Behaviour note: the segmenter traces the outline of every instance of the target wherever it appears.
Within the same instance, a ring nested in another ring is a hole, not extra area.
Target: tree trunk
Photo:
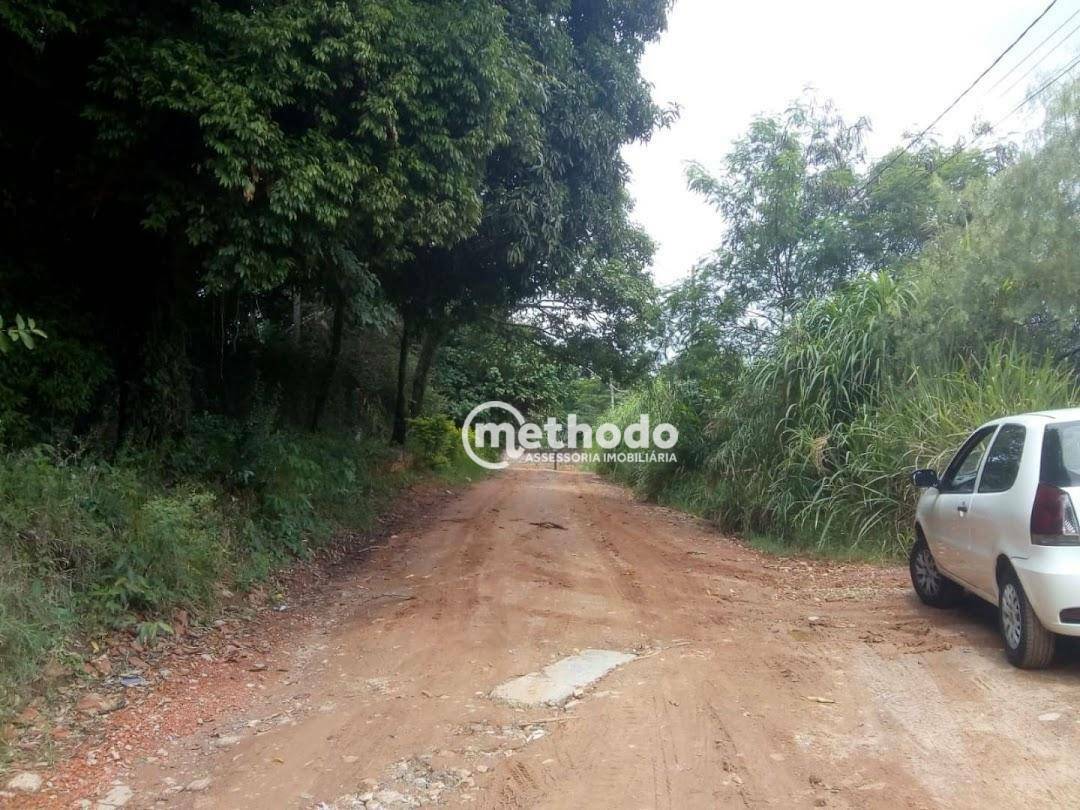
[[[294,350],[298,351],[301,344],[301,322],[302,314],[301,293],[298,289],[293,292],[292,306],[291,342]]]
[[[118,367],[117,403],[116,416],[116,433],[109,458],[114,459],[121,450],[130,435],[131,429],[130,402],[130,386],[126,370],[121,363]]]
[[[399,356],[396,394],[393,425],[392,441],[402,446],[405,442],[407,429],[406,420],[406,406],[405,395],[409,345],[409,333],[407,320],[403,317]]]
[[[346,298],[343,290],[338,289],[335,299],[335,306],[331,337],[331,344],[324,370],[314,402],[310,424],[311,430],[317,430],[331,389],[341,348],[345,314]]]
[[[428,381],[435,357],[446,333],[445,329],[441,326],[433,326],[426,332],[422,341],[414,374],[410,407],[410,415],[415,418],[420,415],[422,410]]]
[[[183,272],[174,268],[172,272],[159,274],[147,290],[143,311],[128,323],[127,338],[132,344],[123,348],[119,373],[121,393],[118,405],[117,447],[133,442],[153,445],[169,438],[184,435],[187,431],[192,408],[191,369],[188,354],[186,326],[190,313],[183,303],[190,292]]]

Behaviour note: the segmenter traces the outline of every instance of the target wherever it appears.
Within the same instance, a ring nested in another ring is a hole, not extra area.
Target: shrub
[[[219,583],[247,587],[290,558],[308,553],[339,526],[368,527],[381,502],[404,479],[383,474],[391,454],[384,445],[347,436],[296,434],[271,429],[267,418],[240,423],[218,418],[202,418],[187,438],[151,452],[129,452],[113,463],[44,446],[0,456],[0,672],[0,716],[14,705],[22,686],[34,677],[41,661],[74,634],[130,627],[145,637],[167,631],[172,612],[182,607],[195,614],[211,606]]]
[[[198,607],[211,602],[212,586],[226,570],[228,538],[214,494],[198,490],[180,490],[167,494],[149,497],[134,508],[99,555],[93,581],[86,590],[87,607],[100,615],[104,623],[113,626],[123,625],[138,615],[164,613],[177,606]]]
[[[430,469],[440,469],[448,467],[454,460],[464,452],[461,442],[461,431],[448,417],[440,415],[425,417],[419,417],[409,420],[409,447],[418,463]]]

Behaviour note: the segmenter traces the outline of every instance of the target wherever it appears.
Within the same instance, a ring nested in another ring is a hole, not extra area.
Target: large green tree
[[[76,14],[60,2],[4,11],[3,45],[11,68],[2,80],[7,96],[0,145],[8,169],[3,224],[8,249],[0,272],[6,291],[18,302],[45,299],[38,311],[66,317],[112,356],[120,432],[140,420],[163,429],[182,426],[193,367],[225,349],[210,345],[202,323],[227,317],[252,317],[261,310],[252,296],[286,285],[332,303],[339,323],[369,299],[375,272],[407,261],[417,249],[451,245],[475,230],[483,211],[482,179],[490,152],[508,140],[508,121],[523,81],[503,11],[492,0],[351,0],[347,2],[165,3],[132,12],[127,4],[106,0]],[[21,114],[42,96],[50,101],[38,118]]]
[[[399,440],[405,431],[407,353],[412,340],[420,343],[411,400],[414,413],[422,406],[426,379],[439,345],[456,324],[480,318],[504,318],[514,310],[576,285],[575,306],[581,313],[587,283],[572,280],[583,273],[598,279],[595,268],[637,263],[642,241],[629,233],[625,188],[628,170],[619,150],[628,142],[645,139],[671,115],[655,104],[637,66],[645,45],[657,37],[665,26],[668,0],[500,0],[507,15],[507,32],[523,57],[524,90],[510,125],[511,138],[492,152],[487,161],[483,185],[483,213],[475,233],[455,244],[417,251],[413,261],[388,270],[383,283],[399,307],[404,322],[395,426]],[[612,311],[610,294],[598,285],[593,309]],[[578,323],[564,334],[570,343],[581,337]],[[618,338],[610,328],[606,337],[616,355]]]
[[[627,224],[615,249],[609,244],[583,250],[578,265],[550,286],[541,288],[533,295],[522,300],[511,321],[547,341],[551,352],[568,363],[607,383],[620,385],[638,381],[655,363],[662,329],[659,294],[649,270],[654,252],[654,244],[643,231]]]
[[[1080,372],[1080,159],[1080,80],[1072,80],[1046,100],[1043,126],[1030,137],[1025,148],[970,201],[967,218],[925,250],[911,272],[923,304],[911,329],[917,334],[933,334],[936,350],[948,357],[984,354],[987,348],[1004,337],[1038,355],[1047,354],[1070,363]]]
[[[704,196],[724,218],[724,234],[719,248],[701,269],[742,311],[734,326],[756,341],[758,334],[773,334],[789,321],[804,300],[830,290],[853,273],[857,265],[848,205],[857,186],[866,121],[847,122],[829,107],[800,101],[778,116],[762,116],[753,121],[746,135],[737,140],[725,160],[723,175],[714,176],[697,163],[687,169],[690,188]]]
[[[505,123],[515,95],[512,59],[501,16],[488,0],[308,2],[287,1],[232,7],[200,2],[176,20],[140,16],[125,33],[111,36],[91,69],[93,94],[87,107],[103,151],[120,162],[152,156],[140,174],[125,177],[124,193],[138,195],[146,228],[173,231],[204,252],[211,282],[261,289],[279,284],[310,261],[342,264],[334,249],[351,250],[367,262],[394,261],[415,246],[454,243],[472,230],[480,218],[479,178],[487,155],[506,138]],[[167,156],[183,158],[186,170],[162,175],[160,161]]]
[[[723,235],[718,248],[695,268],[691,278],[672,291],[671,343],[676,349],[711,344],[752,355],[765,348],[807,302],[833,291],[858,273],[896,267],[916,253],[937,234],[968,217],[963,190],[999,167],[993,156],[959,146],[952,150],[930,142],[914,153],[897,150],[875,163],[866,163],[862,141],[870,123],[863,118],[849,123],[829,105],[810,98],[794,103],[783,114],[757,117],[728,154],[718,175],[695,163],[687,171],[689,187],[703,196],[723,216]]]
[[[665,25],[668,0],[404,0],[168,2],[135,11],[120,1],[37,0],[27,4],[0,4],[0,40],[9,69],[0,81],[10,102],[0,114],[0,153],[8,168],[0,218],[8,249],[0,264],[6,309],[36,312],[54,340],[35,359],[42,379],[78,371],[57,420],[104,412],[120,440],[132,434],[152,438],[182,431],[192,408],[242,414],[267,382],[294,379],[309,425],[320,424],[351,333],[384,327],[387,300],[402,322],[395,432],[404,432],[409,368],[415,368],[411,408],[418,412],[439,344],[459,323],[514,320],[517,308],[558,298],[572,302],[565,317],[545,320],[566,348],[586,345],[609,365],[622,363],[647,329],[629,315],[647,305],[639,239],[628,226],[622,145],[647,137],[669,115],[654,104],[637,62]],[[292,376],[267,367],[270,359],[300,364]],[[38,117],[20,115],[42,96],[50,100]],[[33,385],[8,400],[24,402]]]

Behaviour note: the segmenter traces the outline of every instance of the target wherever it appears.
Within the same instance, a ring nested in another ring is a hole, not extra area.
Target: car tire
[[[999,627],[1008,660],[1017,667],[1027,669],[1038,669],[1047,667],[1053,659],[1055,648],[1056,636],[1042,625],[1030,603],[1015,571],[1010,568],[1002,574],[999,586]]]
[[[909,569],[914,590],[924,604],[938,608],[946,608],[954,606],[963,597],[964,589],[960,585],[949,579],[939,570],[925,538],[919,533],[909,555]]]

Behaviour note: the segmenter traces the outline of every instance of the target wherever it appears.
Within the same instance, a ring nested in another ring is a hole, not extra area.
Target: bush
[[[195,614],[212,606],[219,583],[246,588],[292,557],[303,556],[330,536],[335,526],[368,527],[382,500],[405,481],[407,474],[385,475],[392,454],[384,445],[347,436],[298,434],[272,430],[268,418],[239,423],[216,417],[197,420],[189,437],[151,452],[128,452],[114,463],[41,446],[0,457],[0,625],[0,716],[14,705],[21,687],[34,677],[40,662],[76,633],[97,633],[113,628],[130,628],[145,635],[165,631],[173,611],[182,607]]]
[[[448,417],[440,415],[425,417],[419,417],[409,420],[408,445],[418,463],[430,469],[440,469],[448,467],[457,458],[463,455],[464,451],[461,440],[461,431]]]
[[[135,506],[120,525],[113,526],[110,541],[100,549],[94,567],[95,573],[88,588],[79,590],[85,595],[88,610],[99,615],[105,625],[122,626],[134,616],[162,614],[177,606],[194,608],[211,602],[212,586],[226,569],[224,564],[228,554],[228,538],[214,495],[200,490],[181,490],[150,497]]]
[[[50,338],[36,342],[33,352],[14,352],[0,353],[0,447],[22,447],[35,441],[51,441],[64,440],[72,434],[77,420],[93,407],[95,394],[110,376],[111,370],[104,351],[97,345],[64,335],[71,329],[57,329],[50,321],[45,326]]]
[[[128,626],[144,615],[163,615],[178,607],[194,608],[211,602],[213,584],[228,572],[229,538],[215,495],[203,489],[185,486],[166,491],[156,486],[136,469],[61,457],[42,448],[6,458],[0,466],[0,487],[7,495],[0,505],[0,646],[0,680],[15,681],[29,674],[29,668],[76,625],[87,629]]]

